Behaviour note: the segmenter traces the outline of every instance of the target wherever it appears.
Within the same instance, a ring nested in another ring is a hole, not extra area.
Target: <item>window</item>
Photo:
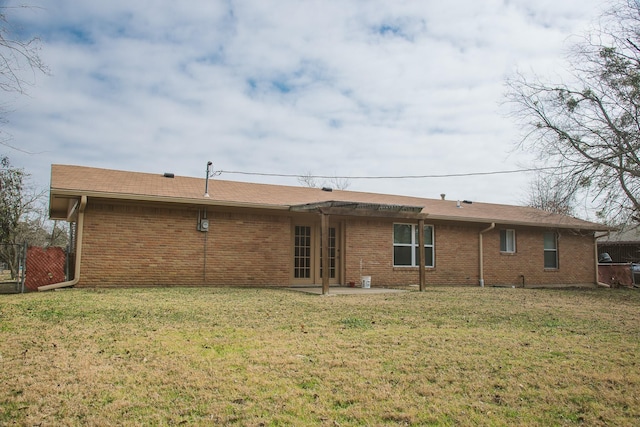
[[[393,266],[405,266],[414,267],[419,266],[419,226],[412,224],[394,224],[393,249]],[[430,267],[434,267],[434,249],[433,226],[425,224],[424,228],[425,266]]]
[[[558,269],[558,261],[557,240],[555,232],[544,232],[544,269]]]
[[[511,229],[507,229],[503,230],[500,230],[500,251],[508,253],[515,253],[516,249],[515,230]]]

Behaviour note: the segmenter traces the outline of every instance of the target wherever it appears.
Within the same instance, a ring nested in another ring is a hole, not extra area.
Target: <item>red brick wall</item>
[[[292,219],[285,215],[266,215],[259,213],[222,212],[209,207],[210,232],[197,232],[198,208],[169,206],[161,207],[101,202],[90,199],[85,214],[80,286],[165,285],[231,285],[286,286],[292,283]],[[575,235],[568,231],[561,231],[558,243],[560,269],[548,271],[543,267],[543,230],[516,228],[517,252],[511,256],[499,252],[499,227],[484,234],[485,285],[521,285],[523,275],[527,285],[563,284],[567,285],[591,283],[595,281],[593,237]],[[344,220],[344,247],[343,258],[346,274],[341,283],[360,282],[361,273],[372,277],[372,286],[419,284],[418,267],[393,267],[393,220],[355,218]],[[427,285],[460,285],[479,286],[479,232],[488,225],[462,224],[426,221],[434,226],[435,244],[435,266],[426,270]],[[316,214],[310,214],[311,223],[318,219]]]
[[[524,275],[525,285],[590,284],[595,282],[593,237],[581,236],[568,231],[561,231],[558,241],[559,268],[555,270],[544,270],[543,229],[516,228],[516,254],[505,254],[500,252],[499,226],[483,235],[484,267],[485,286],[497,285],[522,286]],[[417,267],[393,267],[393,221],[348,220],[346,231],[346,282],[360,282],[360,259],[363,265],[362,273],[372,277],[372,286],[419,284],[419,271]],[[435,267],[426,269],[426,285],[479,285],[479,234],[486,226],[433,223],[435,243]]]
[[[289,220],[283,217],[254,215],[217,213],[210,208],[208,215],[210,232],[197,232],[198,208],[188,208],[140,206],[125,204],[96,203],[90,200],[85,212],[85,225],[83,233],[80,286],[183,285],[285,285],[289,284],[290,230]]]
[[[433,224],[435,229],[435,252],[436,256],[435,267],[427,270],[427,284],[448,285],[479,285],[479,252],[478,248],[479,238],[479,228],[473,226],[469,227],[455,224]]]
[[[558,255],[558,269],[544,269],[544,253],[543,232],[549,230],[498,226],[493,230],[484,234],[483,240],[485,275],[485,285],[501,285],[522,286],[524,276],[524,285],[548,285],[563,284],[567,285],[595,283],[595,259],[593,237],[588,235],[578,235],[569,230],[559,230],[557,243]],[[500,228],[516,229],[516,252],[512,254],[500,253]]]
[[[403,285],[419,283],[419,267],[393,267],[393,220],[347,220],[346,237],[346,264],[347,282],[351,281],[360,282],[360,260],[362,260],[362,275],[372,276],[372,286],[381,285]],[[426,281],[428,285],[469,285],[478,283],[478,232],[469,232],[468,228],[450,225],[434,225],[435,257],[435,267],[426,269]]]
[[[214,213],[210,217],[210,230],[208,234],[207,280],[208,284],[223,285],[267,285],[286,286],[290,283],[291,253],[291,221],[288,217],[244,214]]]
[[[390,222],[386,221],[359,219],[345,220],[345,251],[344,255],[345,259],[346,283],[353,282],[359,284],[361,275],[371,276],[373,286],[388,283],[391,278],[392,262],[392,248],[393,230]]]
[[[65,281],[65,249],[57,247],[50,247],[46,249],[38,247],[29,247],[27,250],[25,288],[30,291],[37,291],[38,287],[57,283]]]

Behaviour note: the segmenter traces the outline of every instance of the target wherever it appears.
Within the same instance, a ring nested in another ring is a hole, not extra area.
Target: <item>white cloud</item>
[[[458,173],[512,169],[525,165],[528,155],[512,151],[520,136],[514,124],[500,112],[504,77],[516,69],[558,71],[569,35],[582,32],[597,15],[601,3],[596,0],[538,1],[495,0],[442,2],[436,1],[283,0],[276,2],[258,0],[181,2],[163,1],[56,2],[55,7],[43,0],[36,7],[9,18],[19,19],[24,31],[43,37],[42,56],[51,69],[51,76],[38,78],[28,97],[17,100],[5,130],[14,136],[11,144],[37,154],[7,153],[19,165],[25,167],[42,186],[46,186],[51,163],[79,164],[119,169],[201,176],[209,158],[217,169],[268,173],[379,176]],[[529,175],[518,175],[418,180],[352,180],[350,189],[438,197],[443,191],[451,197],[518,204],[523,200]],[[223,174],[222,178],[298,185],[294,179]]]

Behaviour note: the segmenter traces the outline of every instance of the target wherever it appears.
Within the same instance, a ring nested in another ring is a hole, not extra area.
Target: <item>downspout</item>
[[[82,241],[84,218],[84,213],[87,202],[87,196],[82,195],[81,198],[80,205],[78,209],[76,244],[76,250],[75,271],[73,280],[38,287],[38,291],[43,291],[52,290],[60,288],[74,286],[79,282],[80,276],[80,269],[82,250]]]
[[[483,234],[495,228],[495,223],[491,223],[489,227],[479,232],[479,281],[480,287],[484,287],[484,277],[483,254]]]

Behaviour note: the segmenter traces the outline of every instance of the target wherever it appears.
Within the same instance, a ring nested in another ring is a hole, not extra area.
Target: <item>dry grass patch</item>
[[[640,296],[636,290],[550,290],[451,288],[395,294],[322,297],[281,290],[255,289],[163,289],[84,290],[4,296],[0,297],[0,425],[145,425],[196,424],[275,426],[282,425],[635,425],[640,416],[640,371],[636,362],[640,347]]]

